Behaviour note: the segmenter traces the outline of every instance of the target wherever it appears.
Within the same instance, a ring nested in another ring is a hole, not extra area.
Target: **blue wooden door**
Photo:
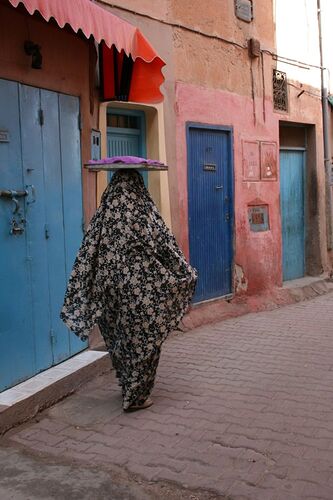
[[[0,196],[0,236],[2,252],[0,263],[0,281],[2,285],[0,294],[0,390],[7,388],[73,355],[86,346],[72,335],[58,318],[69,273],[82,238],[82,201],[79,116],[79,99],[0,79],[0,94],[3,104],[0,108],[0,129],[5,140],[0,141],[0,166],[1,170],[0,189],[26,191],[26,196],[19,197],[17,205],[7,198]],[[13,232],[13,225],[19,227],[20,231]]]
[[[227,295],[232,292],[233,232],[233,186],[232,163],[232,139],[230,130],[209,128],[192,125],[188,127],[188,194],[190,262],[198,271],[198,281],[194,301],[197,302]]]
[[[303,277],[305,273],[305,233],[304,210],[304,151],[292,150],[280,150],[280,193],[282,228],[282,243],[283,265],[283,280],[290,280]]]
[[[137,156],[146,158],[145,124],[145,116],[142,111],[113,109],[108,111],[107,120],[107,153],[109,157],[116,156]],[[148,177],[147,172],[142,172],[146,187],[148,184]],[[111,171],[109,174],[109,181],[112,177]]]

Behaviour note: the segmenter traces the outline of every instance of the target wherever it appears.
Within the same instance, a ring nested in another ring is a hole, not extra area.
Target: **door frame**
[[[228,145],[228,149],[230,173],[230,185],[228,186],[232,202],[230,203],[231,211],[230,218],[231,240],[230,242],[232,254],[231,259],[231,293],[220,296],[196,302],[191,304],[191,307],[199,306],[200,304],[207,303],[222,299],[229,300],[233,298],[235,294],[235,279],[234,275],[235,261],[235,188],[234,161],[234,126],[228,126],[205,123],[188,121],[185,123],[186,133],[186,144],[187,160],[186,164],[187,186],[187,214],[188,212],[187,223],[188,238],[189,258],[190,256],[190,235],[189,212],[189,187],[188,183],[189,175],[190,141],[190,133],[191,129],[201,129],[224,132],[228,133],[229,137]]]
[[[279,157],[281,151],[302,152],[303,154],[303,203],[304,231],[304,273],[303,277],[307,276],[307,263],[306,246],[307,224],[307,218],[308,202],[306,194],[307,194],[307,158],[306,156],[308,148],[304,147],[279,146]],[[283,280],[283,273],[284,272],[283,265],[283,238],[282,215],[281,187],[281,171],[280,174],[280,187],[279,185],[280,193],[280,207],[281,229],[281,254],[282,282],[288,282],[293,280]],[[281,166],[280,157],[279,158],[279,170],[281,170]],[[294,278],[297,279],[303,279],[301,278]]]

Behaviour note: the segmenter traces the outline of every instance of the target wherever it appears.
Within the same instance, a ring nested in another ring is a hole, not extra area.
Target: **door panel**
[[[69,277],[77,252],[82,240],[83,232],[82,182],[81,175],[81,152],[79,122],[79,115],[80,111],[78,98],[71,96],[60,94],[59,99],[60,130],[62,175],[63,189],[63,205],[65,242],[64,243],[66,259],[65,265],[67,280]],[[70,353],[72,355],[87,347],[87,343],[83,343],[78,337],[70,333],[69,337]],[[65,288],[63,288],[61,295],[61,304],[63,299]],[[77,168],[73,168],[76,164]]]
[[[32,301],[29,263],[26,250],[27,242],[27,233],[15,236],[10,234],[11,222],[13,217],[14,203],[0,196],[0,246],[1,250],[0,269],[0,391],[13,383],[17,383],[35,373],[35,362],[32,317]],[[18,86],[4,80],[0,80],[0,94],[3,105],[0,106],[0,129],[8,132],[9,137],[8,142],[0,142],[0,189],[24,189],[22,167]],[[21,215],[25,219],[25,206],[26,200],[21,198],[19,202]]]
[[[197,268],[199,277],[194,300],[196,302],[230,294],[232,290],[232,227],[233,213],[231,139],[230,132],[221,130],[196,127],[190,127],[188,134],[188,188],[190,261],[193,266]]]
[[[108,149],[112,152],[112,156],[139,156],[138,151],[139,153],[139,136],[137,135],[113,133],[110,132],[108,135]]]
[[[1,292],[0,311],[0,391],[12,386],[69,357],[87,346],[70,333],[59,318],[67,281],[78,248],[82,239],[82,200],[79,115],[79,99],[19,84],[15,82],[0,80],[0,96],[6,106],[0,106],[0,129],[9,132],[9,141],[0,142],[1,189],[27,190],[27,196],[18,199],[19,212],[13,215],[15,204],[11,200],[0,197],[0,240],[1,248],[0,271]],[[10,230],[13,217],[26,229],[22,235],[11,235]]]
[[[42,129],[44,161],[45,206],[44,239],[47,247],[49,291],[50,299],[50,332],[52,348],[53,364],[67,358],[70,350],[68,331],[60,319],[59,314],[66,285],[65,250],[65,236],[64,231],[62,182],[61,153],[58,100],[59,96],[55,93],[42,90],[41,95],[41,105],[44,115],[44,123]]]
[[[48,267],[48,258],[44,230],[46,201],[44,183],[42,132],[39,117],[41,107],[40,96],[40,90],[33,87],[20,85],[19,89],[23,168],[23,173],[25,185],[33,186],[34,192],[34,202],[28,200],[26,216],[27,221],[26,230],[28,243],[27,250],[31,273],[30,278],[32,294],[33,322],[34,339],[35,343],[36,371],[40,371],[52,365],[53,358],[50,337],[50,313]]]
[[[283,261],[283,279],[288,280],[300,278],[304,276],[305,270],[305,234],[304,211],[304,151],[292,151],[282,150],[280,153],[280,175],[281,197],[282,237]]]

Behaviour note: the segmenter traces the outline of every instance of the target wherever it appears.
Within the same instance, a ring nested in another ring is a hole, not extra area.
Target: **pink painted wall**
[[[263,289],[281,285],[282,281],[281,258],[281,228],[279,198],[279,178],[275,181],[243,182],[243,169],[242,140],[256,140],[276,142],[278,148],[279,132],[277,116],[272,112],[272,104],[270,100],[266,100],[266,122],[261,118],[255,126],[253,118],[253,104],[250,97],[233,94],[222,90],[207,89],[193,85],[178,82],[176,86],[177,144],[177,161],[176,165],[179,190],[179,215],[175,223],[174,230],[177,235],[181,245],[189,256],[188,237],[187,159],[186,132],[186,122],[198,122],[206,124],[229,126],[233,127],[234,147],[235,219],[234,262],[241,266],[248,281],[248,293],[253,293]],[[270,225],[270,231],[256,233],[251,231],[248,220],[248,205],[256,201],[269,205]],[[262,105],[262,99],[258,99],[255,107],[259,110]]]

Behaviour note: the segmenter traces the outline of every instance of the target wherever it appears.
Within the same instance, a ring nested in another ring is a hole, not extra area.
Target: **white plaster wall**
[[[319,39],[317,13],[317,0],[274,0],[274,10],[276,30],[276,51],[279,56],[283,56],[308,64],[319,66],[320,64]],[[306,69],[279,61],[276,68],[287,73],[288,80],[294,80],[317,88],[321,88],[320,70],[312,67]],[[325,25],[326,38],[329,33],[327,30],[329,18],[332,22],[333,3],[332,0],[322,0],[322,14]]]

